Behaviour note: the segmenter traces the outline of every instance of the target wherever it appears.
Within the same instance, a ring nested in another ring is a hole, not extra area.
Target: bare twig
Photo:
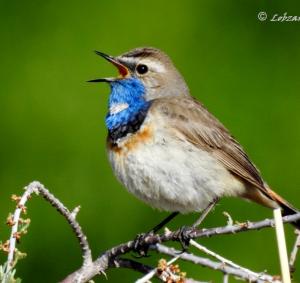
[[[77,215],[79,212],[81,208],[81,206],[76,206],[78,207],[75,207],[72,211],[70,216],[75,219],[77,216]]]
[[[234,223],[233,220],[231,216],[228,212],[224,211],[223,214],[227,219],[227,226],[231,226],[235,224]]]
[[[13,262],[16,243],[17,242],[18,228],[20,220],[21,213],[26,209],[25,205],[32,193],[34,192],[38,193],[34,187],[30,187],[26,189],[24,193],[20,199],[18,203],[15,211],[13,216],[12,223],[11,233],[9,241],[9,248],[6,268],[7,268],[6,272],[8,272],[13,266]]]
[[[134,249],[134,241],[129,241],[129,242],[121,244],[107,251],[96,259],[93,264],[90,268],[84,268],[82,267],[64,279],[62,282],[67,283],[75,282],[74,279],[79,274],[82,281],[77,282],[85,282],[91,279],[96,275],[105,271],[109,267],[109,262],[120,255],[128,253]],[[219,227],[208,229],[191,229],[189,236],[192,238],[197,238],[214,236],[228,234],[233,234],[247,231],[256,230],[264,228],[273,227],[274,225],[274,219],[264,219],[266,220],[255,222],[249,222],[234,225],[230,226]],[[179,241],[180,230],[176,231],[161,235],[150,235],[144,239],[144,244],[154,246],[158,243],[169,241]],[[292,215],[283,217],[283,222],[285,223],[294,222],[300,219],[300,213]],[[209,260],[201,258],[203,259],[203,264],[208,263],[208,267],[215,269],[218,263],[211,264]],[[232,274],[239,277],[240,273],[231,267],[225,267],[227,268],[231,268],[230,271],[232,271]]]
[[[70,225],[74,232],[79,242],[82,251],[83,261],[83,266],[88,266],[92,264],[92,260],[91,251],[88,244],[87,239],[83,232],[81,227],[75,218],[79,210],[78,206],[72,213],[52,194],[39,182],[35,181],[25,187],[25,191],[18,203],[12,221],[13,221],[13,225],[11,230],[11,234],[9,242],[8,264],[7,265],[8,270],[10,269],[13,261],[16,242],[16,236],[18,232],[18,225],[20,218],[21,212],[25,209],[25,205],[27,201],[33,193],[39,194],[46,200],[54,207],[55,207],[60,214],[64,216]]]
[[[300,230],[297,230],[296,228],[295,233],[297,236],[291,253],[289,263],[291,272],[294,272],[295,270],[295,263],[299,247],[300,247]]]
[[[206,254],[215,258],[222,263],[226,265],[240,270],[252,277],[255,277],[262,276],[254,272],[235,263],[210,250],[202,245],[201,245],[193,240],[192,241],[191,239],[190,244]]]
[[[33,192],[41,195],[65,217],[72,228],[80,244],[83,257],[83,263],[82,267],[64,279],[62,282],[67,283],[81,283],[86,282],[98,274],[104,274],[107,269],[113,267],[122,267],[129,268],[144,273],[149,273],[153,268],[135,261],[120,258],[120,256],[134,250],[134,241],[127,242],[114,247],[108,250],[101,255],[93,262],[90,248],[86,238],[79,224],[75,219],[80,207],[77,207],[71,212],[52,194],[38,182],[33,182],[27,187],[25,192],[20,199],[11,223],[12,227],[12,232],[10,241],[9,262],[11,263],[13,259],[16,241],[15,233],[18,232],[18,224],[20,217],[21,211],[25,209],[25,203]],[[196,264],[208,267],[239,278],[253,282],[278,282],[277,279],[269,275],[256,273],[242,267],[201,246],[201,250],[218,259],[218,261],[212,261],[212,260],[187,253],[180,254],[180,259],[192,262]],[[233,234],[241,232],[255,230],[274,226],[274,219],[267,219],[257,222],[248,222],[235,225],[230,225],[208,229],[197,229],[193,226],[185,234],[192,239],[228,234]],[[170,241],[180,241],[180,237],[181,229],[172,232],[170,230],[163,234],[149,234],[143,241],[142,245],[156,251],[172,256],[178,256],[179,251],[166,247],[160,243]],[[283,217],[283,222],[294,222],[300,219],[300,213]],[[297,251],[293,251],[291,258],[293,264]],[[187,279],[186,282],[198,282],[192,279]],[[193,245],[198,245],[196,242],[192,241]],[[228,280],[226,276],[224,280]]]
[[[274,283],[280,281],[276,281],[272,276],[266,274],[260,273],[252,273],[254,272],[249,273],[244,270],[245,269],[235,268],[227,265],[221,262],[216,262],[206,258],[196,256],[190,253],[182,253],[180,256],[181,259],[187,261],[192,262],[195,264],[210,268],[214,270],[218,270],[224,273],[238,277],[241,279],[251,282],[256,282],[261,283],[266,282],[270,282]],[[178,255],[181,251],[159,244],[158,244],[152,248],[159,252],[167,255],[172,256]]]
[[[242,232],[250,231],[255,230],[261,230],[259,229],[274,227],[274,220],[272,219],[267,219],[260,221],[256,222],[252,222],[248,221],[246,222],[233,225],[229,225],[221,227],[206,229],[195,230],[191,229],[190,234],[191,238],[197,238],[208,237],[227,234],[234,234]],[[296,221],[300,219],[300,213],[296,213],[298,214],[289,215],[282,218],[283,219],[283,223],[291,223]],[[170,239],[169,240],[173,238],[176,238],[177,231],[173,232],[169,235]],[[165,238],[161,239],[163,241],[164,239]]]

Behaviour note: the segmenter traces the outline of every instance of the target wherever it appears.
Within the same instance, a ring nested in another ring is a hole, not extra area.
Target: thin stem
[[[289,263],[291,272],[294,272],[295,270],[295,263],[297,255],[300,245],[300,231],[296,229],[295,232],[295,233],[297,236],[291,253]]]
[[[282,219],[281,208],[276,208],[278,209],[274,209],[273,214],[274,212],[275,227],[277,242],[279,254],[282,278],[283,283],[291,283],[290,272],[288,258],[286,245],[284,229]]]
[[[224,273],[232,275],[237,277],[246,281],[262,283],[265,282],[276,283],[274,282],[280,283],[271,276],[266,274],[253,273],[253,272],[249,273],[243,268],[235,268],[227,265],[221,262],[216,262],[206,258],[200,257],[190,253],[182,253],[179,257],[183,260],[191,262],[195,264],[203,266],[208,267],[214,270],[218,270]],[[152,247],[159,252],[171,256],[179,255],[177,254],[181,251],[159,244]]]
[[[16,242],[16,235],[18,231],[18,225],[20,218],[21,213],[24,208],[27,201],[33,193],[40,195],[46,200],[54,207],[55,207],[60,214],[64,216],[73,230],[79,242],[81,248],[83,260],[83,266],[87,266],[92,264],[92,257],[88,242],[86,237],[82,230],[81,226],[79,224],[76,220],[76,215],[79,211],[79,207],[75,208],[72,213],[65,207],[63,203],[47,190],[40,182],[34,181],[25,187],[25,191],[17,205],[13,218],[13,225],[11,230],[11,234],[9,242],[9,248],[7,270],[10,269],[13,261]]]
[[[189,235],[192,239],[206,237],[229,234],[234,234],[242,232],[246,232],[256,230],[261,230],[259,229],[274,227],[274,219],[267,219],[260,221],[256,222],[252,222],[248,221],[246,222],[233,225],[229,225],[220,227],[205,229],[190,229]],[[178,236],[178,231],[174,231],[174,232],[164,235],[160,237],[160,241],[177,240]],[[289,223],[294,222],[300,219],[300,213],[296,213],[298,214],[289,215],[282,218],[283,223]],[[150,242],[149,240],[148,238],[148,242]],[[152,236],[155,237],[156,235]]]
[[[201,245],[193,240],[192,241],[191,239],[190,244],[206,254],[215,258],[219,261],[226,265],[230,266],[234,268],[239,269],[250,275],[254,277],[256,277],[260,276],[260,275],[252,271],[237,264],[227,259],[216,253]]]
[[[7,261],[6,274],[13,267],[14,253],[17,239],[18,227],[22,210],[26,209],[25,205],[28,200],[33,192],[37,192],[35,188],[31,186],[28,186],[20,199],[15,210],[12,221],[13,225],[11,229],[11,233],[9,241],[9,248]]]

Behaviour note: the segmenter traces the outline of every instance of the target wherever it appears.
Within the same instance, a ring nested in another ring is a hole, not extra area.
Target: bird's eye
[[[139,64],[136,68],[136,70],[139,74],[143,75],[141,74],[144,74],[148,72],[148,67],[147,66],[143,64]]]

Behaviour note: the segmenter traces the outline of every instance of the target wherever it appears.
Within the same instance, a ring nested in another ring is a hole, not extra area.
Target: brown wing
[[[172,127],[187,140],[197,146],[210,152],[230,171],[258,188],[266,194],[266,190],[262,179],[259,172],[249,159],[245,152],[236,140],[232,137],[227,129],[211,114],[207,110],[204,106],[193,98],[185,97],[169,97],[154,100],[150,110],[156,112],[155,115],[163,115],[162,119],[167,119],[166,123],[168,127]]]
[[[187,140],[200,148],[211,152],[229,171],[258,188],[266,197],[276,202],[283,210],[284,215],[291,215],[299,212],[291,204],[269,188],[265,186],[259,172],[237,141],[232,137],[227,129],[211,114],[206,110],[202,104],[190,97],[172,97],[153,100],[150,110],[160,117],[162,125],[174,129],[183,139]],[[292,223],[300,230],[300,220]],[[273,205],[266,205],[266,203],[258,201],[260,203],[273,208]]]

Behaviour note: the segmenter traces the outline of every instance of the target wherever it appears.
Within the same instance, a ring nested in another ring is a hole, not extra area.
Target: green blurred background
[[[0,112],[0,167],[0,239],[5,240],[8,236],[8,229],[5,225],[6,216],[15,206],[10,200],[11,193],[21,194],[23,186],[34,180],[39,180],[69,207],[83,206],[78,218],[89,239],[95,257],[107,248],[133,238],[137,233],[148,230],[167,214],[155,211],[128,194],[116,180],[107,161],[105,149],[106,128],[104,124],[109,88],[101,84],[87,84],[86,80],[117,73],[112,66],[92,53],[94,49],[116,55],[138,46],[156,46],[169,54],[188,82],[192,94],[203,102],[232,132],[243,145],[270,185],[295,205],[300,207],[299,190],[300,186],[299,169],[300,118],[299,111],[300,22],[262,22],[257,19],[258,12],[265,11],[271,16],[275,13],[300,16],[300,1],[95,1],[19,1],[0,0],[1,57]],[[66,222],[43,200],[35,197],[29,204],[28,214],[32,221],[28,235],[23,237],[19,249],[28,253],[28,257],[18,264],[17,273],[25,282],[56,282],[80,266],[81,256],[77,242]],[[266,230],[257,232],[203,239],[199,242],[229,258],[256,271],[268,270],[272,275],[280,273],[274,231]],[[272,215],[271,211],[254,204],[234,199],[222,201],[216,210],[206,221],[205,226],[223,225],[226,221],[221,212],[228,211],[237,221],[262,219]],[[222,275],[207,269],[182,263],[181,267],[189,276],[201,280],[221,281]],[[132,282],[141,275],[129,270],[109,270],[108,275],[109,282]],[[179,216],[169,228],[192,224],[197,215]],[[286,226],[288,245],[290,250],[294,239],[293,228]],[[154,265],[159,257],[155,255],[141,261]],[[295,281],[300,283],[300,269],[295,274]],[[102,275],[95,282],[107,282]]]

